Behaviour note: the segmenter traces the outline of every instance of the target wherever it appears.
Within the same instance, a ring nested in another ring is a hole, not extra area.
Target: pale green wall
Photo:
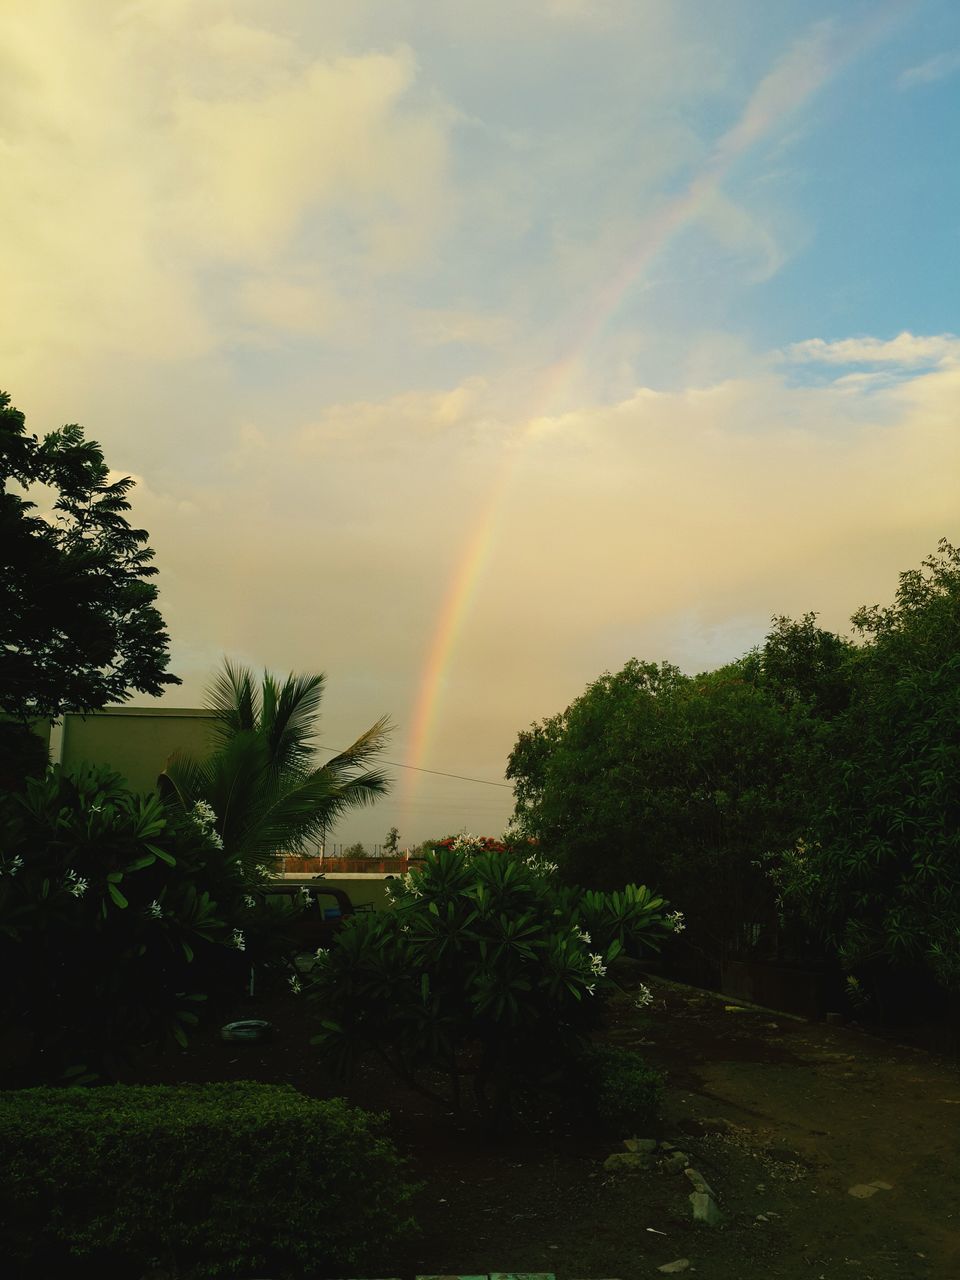
[[[213,721],[212,713],[199,709],[183,709],[120,707],[83,715],[69,712],[63,716],[60,760],[66,770],[74,769],[85,762],[110,767],[123,776],[132,790],[144,793],[155,790],[157,777],[171,753],[182,751],[197,758],[207,755],[210,749],[210,731]]]

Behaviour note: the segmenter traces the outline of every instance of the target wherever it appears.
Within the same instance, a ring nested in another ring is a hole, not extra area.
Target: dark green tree
[[[826,742],[828,767],[821,775],[817,806],[803,848],[785,853],[776,872],[787,909],[797,909],[852,972],[856,971],[889,988],[891,975],[933,974],[941,983],[960,991],[960,625],[960,550],[943,540],[920,568],[902,573],[893,605],[861,607],[851,621],[863,640],[851,666],[853,686],[848,708],[831,724]]]
[[[539,840],[544,855],[557,861],[567,879],[595,888],[612,888],[632,879],[656,884],[688,917],[690,945],[698,945],[716,961],[743,942],[745,926],[773,922],[773,893],[755,863],[763,852],[802,829],[794,804],[794,764],[806,711],[802,706],[788,709],[758,681],[756,662],[735,663],[713,673],[687,677],[673,666],[630,661],[620,672],[597,679],[566,711],[521,734],[506,770],[517,789],[516,829]]]
[[[10,406],[10,395],[0,392],[0,712],[21,722],[58,716],[63,710],[92,710],[127,699],[133,690],[155,696],[180,680],[167,672],[169,639],[155,603],[157,588],[148,580],[157,574],[146,531],[128,525],[130,477],[111,482],[100,445],[84,438],[83,428],[73,423],[40,439],[25,434],[24,415]],[[45,516],[30,495],[37,495],[41,486],[52,496],[51,512]]]

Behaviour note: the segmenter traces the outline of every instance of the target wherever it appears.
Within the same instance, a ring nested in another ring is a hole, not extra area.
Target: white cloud
[[[937,82],[952,75],[960,69],[960,49],[941,53],[920,64],[908,68],[901,72],[897,79],[897,86],[901,89],[908,89]]]
[[[86,352],[174,360],[200,356],[234,339],[232,308],[236,286],[244,321],[268,331],[322,333],[329,327],[331,309],[348,310],[340,280],[349,273],[350,299],[363,298],[380,276],[417,262],[440,234],[452,208],[446,177],[448,116],[441,103],[413,105],[417,63],[409,47],[347,54],[306,47],[274,30],[237,20],[233,5],[76,5],[64,0],[39,0],[26,11],[8,8],[0,18],[0,139],[4,168],[0,207],[5,233],[0,248],[5,303],[0,320],[0,340],[7,351]]]
[[[904,331],[891,340],[872,337],[858,337],[832,341],[816,338],[789,345],[782,354],[786,360],[802,363],[887,365],[914,368],[925,366],[951,365],[960,362],[960,338],[950,334],[923,336]]]

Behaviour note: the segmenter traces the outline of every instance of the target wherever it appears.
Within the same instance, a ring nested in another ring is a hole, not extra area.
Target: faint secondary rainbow
[[[556,408],[567,385],[633,285],[663,248],[704,210],[733,165],[771,132],[776,124],[806,102],[849,61],[904,15],[904,7],[890,1],[858,26],[837,34],[828,24],[819,24],[790,50],[759,83],[736,124],[719,139],[702,168],[683,190],[648,219],[635,249],[610,280],[591,299],[564,355],[546,369],[538,382],[523,426],[515,437],[464,542],[437,615],[417,687],[405,763],[415,769],[425,767],[438,718],[444,679],[460,634],[497,540],[497,525],[503,503],[537,422]],[[407,822],[406,808],[418,785],[418,774],[408,771],[403,780],[401,810]]]

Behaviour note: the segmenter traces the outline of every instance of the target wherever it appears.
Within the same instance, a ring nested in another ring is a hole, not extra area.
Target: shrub
[[[583,1099],[605,1128],[624,1136],[628,1133],[633,1136],[648,1135],[658,1122],[664,1078],[635,1052],[617,1046],[591,1045],[582,1058],[580,1079],[583,1090]]]
[[[0,1145],[6,1154],[0,1188],[4,1253],[22,1278],[69,1274],[69,1264],[134,1275],[161,1265],[184,1279],[239,1273],[301,1274],[304,1268],[353,1268],[371,1255],[367,1241],[390,1243],[412,1226],[406,1207],[413,1188],[403,1180],[401,1163],[392,1144],[380,1134],[382,1119],[346,1105],[343,1100],[323,1101],[300,1096],[292,1087],[243,1082],[173,1087],[111,1086],[95,1089],[35,1089],[0,1094]]]
[[[4,974],[2,1012],[6,1030],[25,1042],[29,1059],[12,1083],[27,1084],[112,1075],[127,1054],[141,1044],[171,1038],[183,1045],[208,995],[241,991],[253,956],[264,960],[280,943],[275,926],[277,915],[251,897],[238,861],[223,854],[204,810],[187,817],[167,811],[155,796],[142,797],[127,790],[117,774],[89,767],[70,777],[57,767],[44,778],[27,780],[25,794],[0,796],[0,958]]]
[[[471,1083],[481,1123],[491,1131],[499,1128],[522,1095],[562,1080],[596,1025],[604,991],[613,985],[605,970],[624,945],[657,947],[657,938],[673,931],[662,901],[643,888],[631,887],[634,915],[611,913],[622,924],[624,937],[593,938],[583,924],[584,900],[571,890],[557,890],[548,864],[535,855],[526,860],[457,847],[428,855],[422,868],[396,881],[394,911],[350,919],[328,953],[320,953],[311,992],[323,1011],[318,1043],[324,1056],[346,1073],[364,1053],[374,1052],[409,1083],[459,1111],[461,1082]],[[597,894],[593,914],[601,918],[604,905]]]

